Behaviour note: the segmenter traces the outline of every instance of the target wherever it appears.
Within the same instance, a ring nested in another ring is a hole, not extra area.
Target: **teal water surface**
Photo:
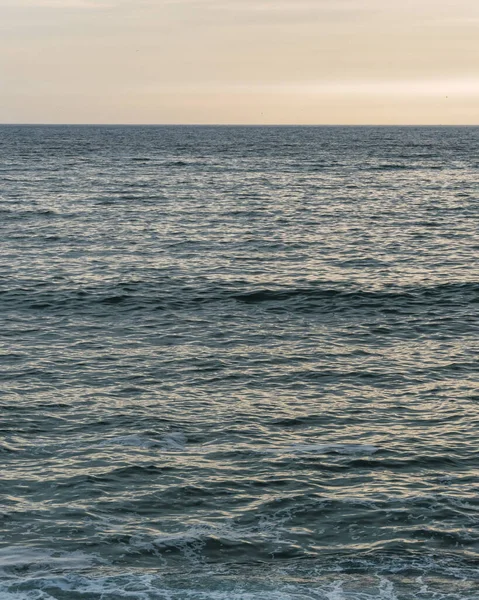
[[[64,127],[0,126],[0,302],[1,335],[0,458],[0,600],[344,600],[470,600],[479,598],[479,319],[479,128],[203,127]]]

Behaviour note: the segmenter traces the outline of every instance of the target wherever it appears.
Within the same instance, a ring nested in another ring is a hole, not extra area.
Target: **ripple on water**
[[[2,167],[0,293],[2,348],[0,450],[3,464],[1,498],[0,596],[2,600],[232,599],[399,599],[472,600],[477,597],[478,413],[476,372],[479,286],[477,274],[477,128],[312,128],[0,127],[0,149],[6,158]]]

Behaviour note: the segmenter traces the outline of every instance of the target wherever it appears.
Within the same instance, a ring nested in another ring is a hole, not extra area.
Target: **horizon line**
[[[465,123],[451,124],[399,123],[395,124],[379,123],[313,123],[309,124],[293,123],[133,123],[89,123],[85,122],[79,123],[55,123],[33,122],[0,122],[0,126],[4,127],[13,126],[27,126],[50,127],[60,126],[67,127],[92,127],[96,126],[103,127],[445,127],[479,127],[479,123],[469,124]]]

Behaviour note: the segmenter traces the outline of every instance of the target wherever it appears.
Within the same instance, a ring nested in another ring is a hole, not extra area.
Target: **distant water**
[[[0,291],[1,379],[0,600],[459,600],[479,598],[479,128],[48,127],[0,127]]]

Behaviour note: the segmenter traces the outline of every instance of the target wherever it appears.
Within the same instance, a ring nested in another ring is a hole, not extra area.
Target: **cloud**
[[[377,81],[371,80],[327,82],[294,84],[290,87],[291,91],[307,94],[331,94],[373,96],[388,96],[445,97],[449,95],[474,96],[479,96],[479,78],[446,78],[442,79],[431,79],[385,80]],[[288,91],[288,87],[283,87],[284,91]]]
[[[358,6],[358,4],[347,0],[337,0],[333,2],[329,0],[299,0],[295,1],[287,0],[244,0],[241,2],[233,0],[194,0],[193,3],[207,8],[226,11],[239,12],[262,12],[267,11],[272,13],[297,12],[338,11],[348,10]]]
[[[73,9],[96,9],[113,8],[119,4],[114,0],[0,0],[0,6],[19,9],[26,8],[39,8],[60,9],[64,10]]]
[[[210,93],[278,95],[323,96],[373,96],[382,97],[386,96],[405,97],[453,97],[457,96],[468,97],[479,97],[479,78],[471,77],[461,78],[373,80],[353,80],[294,82],[295,81],[268,84],[244,82],[240,83],[208,82],[189,84],[169,84],[142,86],[142,92],[155,93]]]
[[[149,6],[165,6],[182,11],[188,10],[227,15],[244,16],[261,19],[263,15],[273,20],[284,17],[297,17],[301,15],[311,18],[319,17],[354,18],[358,15],[368,15],[373,13],[388,21],[403,21],[407,23],[418,18],[423,24],[428,21],[436,21],[444,18],[448,21],[454,18],[476,18],[479,14],[479,3],[475,0],[457,0],[453,3],[448,0],[402,0],[398,2],[379,0],[136,0],[138,5]]]
[[[265,0],[163,0],[155,3],[151,0],[139,0],[140,5],[148,6],[161,5],[173,8],[185,8],[210,12],[258,15],[264,13],[271,15],[292,14],[304,13],[309,15],[329,13],[353,13],[366,11],[376,7],[374,0]]]

